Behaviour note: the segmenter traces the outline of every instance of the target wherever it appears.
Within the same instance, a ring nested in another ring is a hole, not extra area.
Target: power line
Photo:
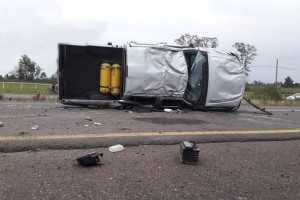
[[[276,68],[276,66],[251,66],[248,68]],[[300,70],[292,68],[283,67],[279,67],[277,68],[288,70],[296,71],[300,71]]]

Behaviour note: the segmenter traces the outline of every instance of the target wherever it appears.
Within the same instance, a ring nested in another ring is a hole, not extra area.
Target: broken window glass
[[[203,56],[201,52],[198,52],[189,71],[189,75],[187,87],[184,96],[184,98],[188,101],[193,104],[198,104],[199,101],[203,92],[204,86],[203,68],[207,65],[207,61],[205,57]]]

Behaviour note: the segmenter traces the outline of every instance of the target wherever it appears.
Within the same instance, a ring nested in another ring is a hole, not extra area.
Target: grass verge
[[[256,99],[252,100],[250,99],[252,103],[256,104],[254,105],[263,106],[300,106],[300,101],[293,101],[285,100],[281,101],[267,100],[254,100]],[[241,105],[247,105],[245,106],[250,105],[244,100],[242,100]]]

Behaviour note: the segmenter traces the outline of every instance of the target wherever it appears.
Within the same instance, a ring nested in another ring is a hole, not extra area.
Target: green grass
[[[265,100],[259,100],[255,99],[250,101],[256,105],[261,106],[300,106],[300,101],[291,101],[285,100],[281,101]],[[244,100],[242,100],[241,105],[244,105],[249,106],[249,104]]]
[[[292,94],[299,93],[300,93],[300,88],[284,88],[276,89],[275,85],[267,84],[265,85],[247,85],[246,88],[245,94],[245,98],[249,99],[255,104],[261,106],[300,106],[300,101],[292,101],[286,100],[286,97]],[[243,100],[242,105],[248,105],[248,103],[244,101]]]
[[[24,82],[21,89],[21,83],[4,83],[4,89],[3,88],[3,84],[1,81],[0,83],[0,93],[7,94],[35,94],[39,92],[39,93],[43,94],[47,94],[47,89],[50,88],[51,84],[46,84],[48,85],[37,83],[29,84]]]
[[[283,88],[279,89],[279,90],[281,94],[291,95],[296,93],[300,93],[300,88]]]

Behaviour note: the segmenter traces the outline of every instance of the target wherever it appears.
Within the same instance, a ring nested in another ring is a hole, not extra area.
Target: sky
[[[278,81],[283,81],[288,75],[296,82],[300,83],[300,1],[294,0],[245,0],[241,1],[233,0],[189,0],[185,1],[173,0],[153,0],[149,1],[133,0],[110,0],[19,0],[0,0],[0,75],[4,75],[13,69],[18,63],[20,56],[26,54],[40,66],[49,77],[57,70],[58,43],[63,43],[83,45],[106,45],[109,40],[114,45],[123,45],[127,42],[134,41],[144,43],[155,43],[166,42],[174,45],[174,40],[186,33],[203,37],[217,37],[219,41],[218,49],[228,52],[235,52],[232,46],[235,42],[244,42],[255,46],[258,54],[250,67],[248,82],[258,80],[269,83],[275,82],[276,67],[276,58],[279,64]]]

